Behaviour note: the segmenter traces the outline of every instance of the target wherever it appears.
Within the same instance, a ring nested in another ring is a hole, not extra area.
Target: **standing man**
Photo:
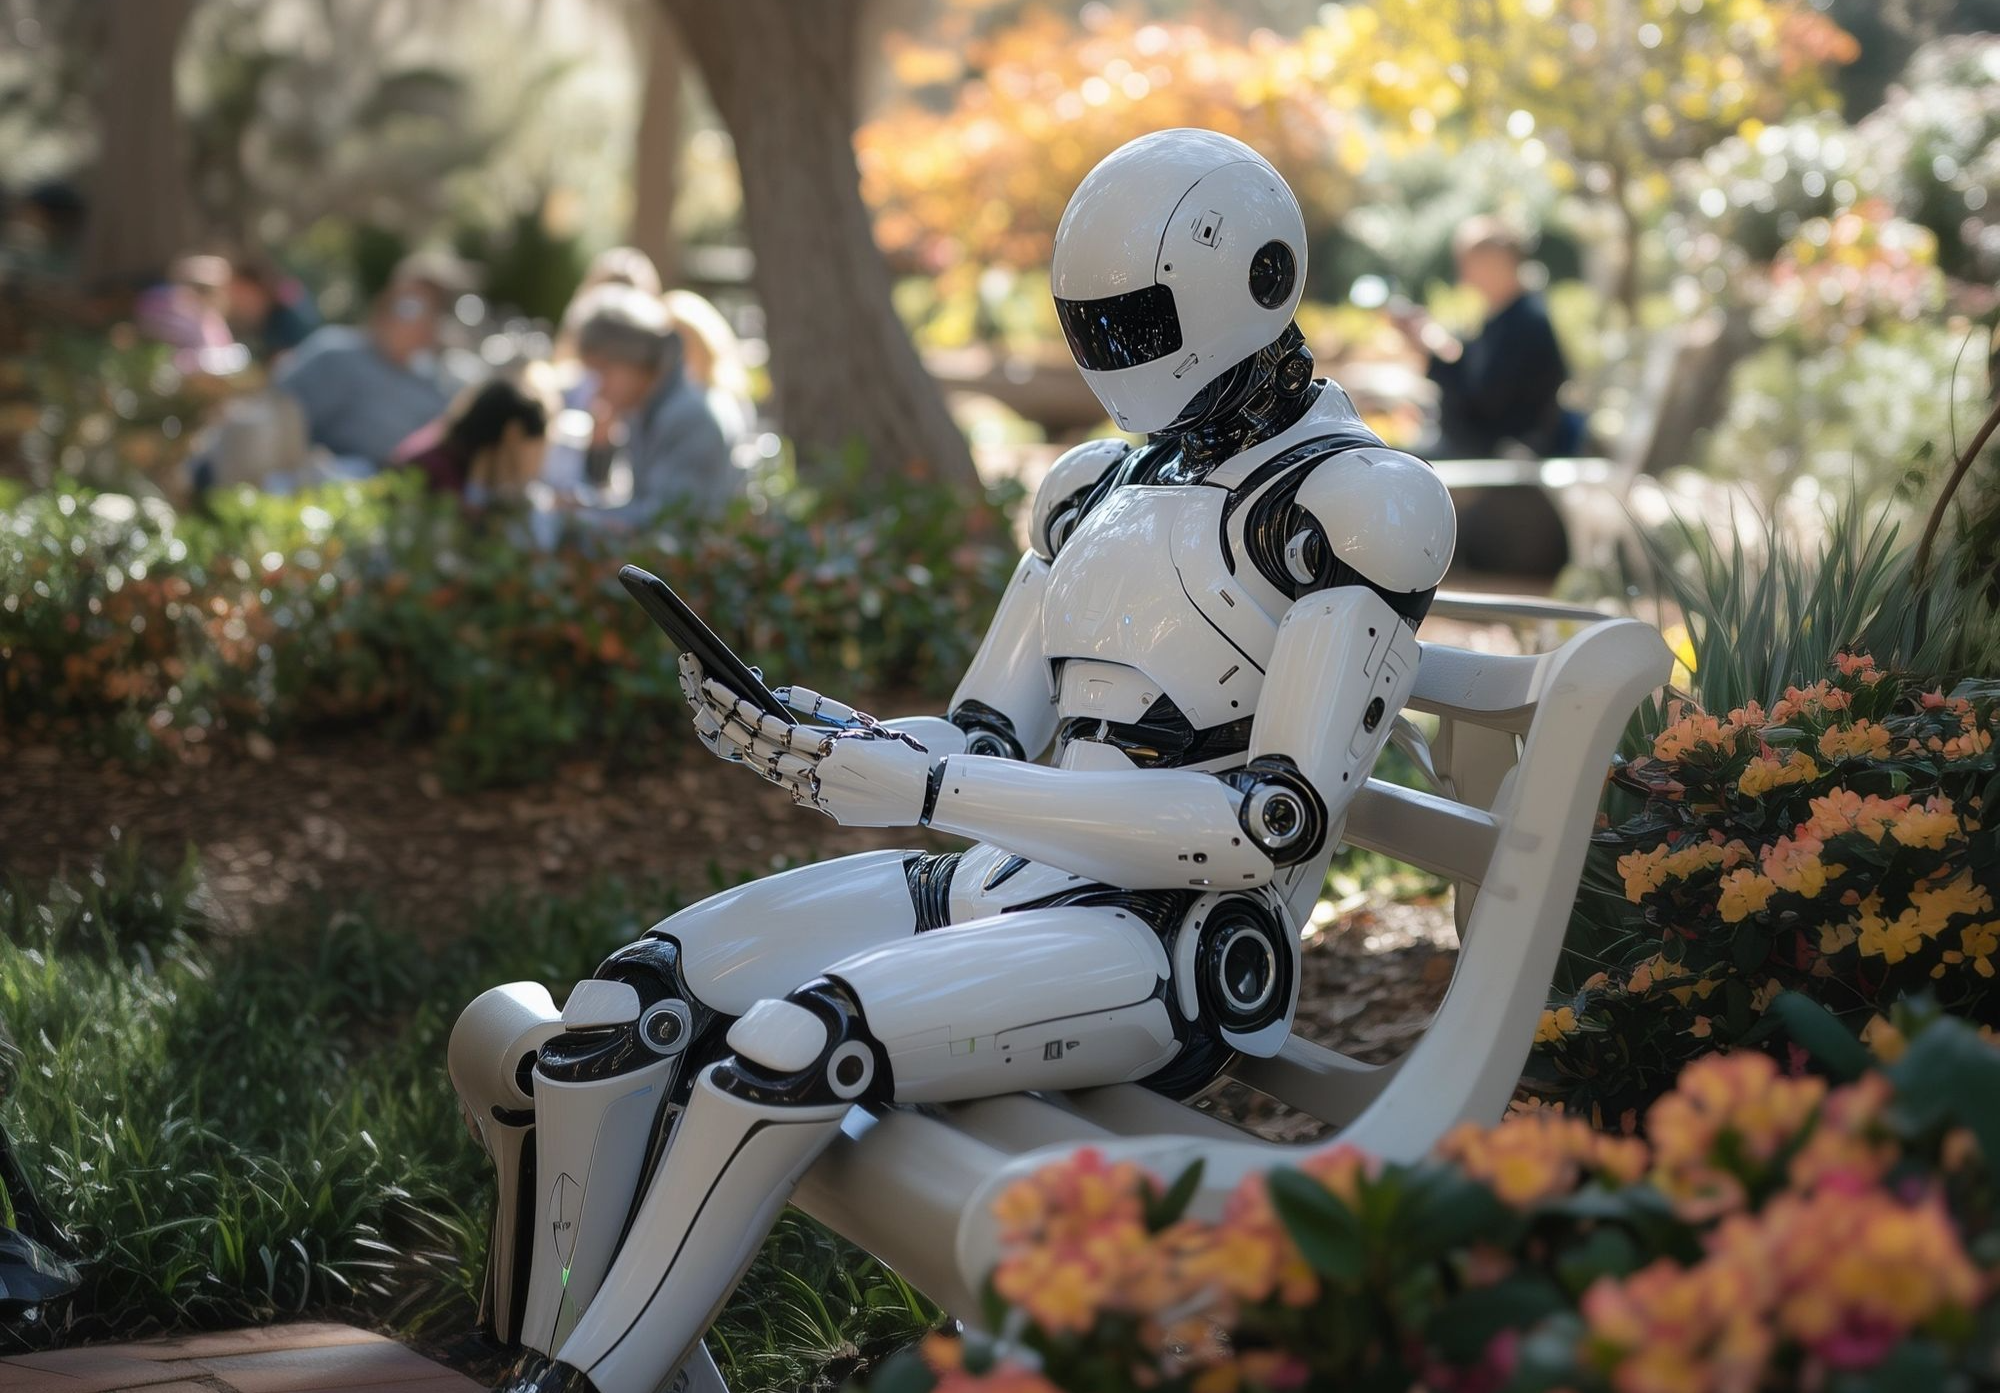
[[[1457,280],[1480,294],[1489,315],[1478,336],[1464,343],[1414,307],[1396,317],[1398,328],[1428,356],[1428,375],[1439,387],[1439,420],[1435,440],[1419,451],[1429,458],[1488,458],[1525,449],[1535,455],[1565,454],[1575,445],[1556,397],[1569,372],[1541,297],[1527,290],[1520,275],[1526,249],[1520,236],[1497,217],[1480,216],[1463,223],[1452,239]]]

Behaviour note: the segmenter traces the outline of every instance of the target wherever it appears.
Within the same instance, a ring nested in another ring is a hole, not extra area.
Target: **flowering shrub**
[[[1926,990],[1950,1010],[1989,1023],[1999,1020],[2000,842],[1986,812],[1995,795],[1995,683],[1966,682],[1949,694],[1884,674],[1869,657],[1841,654],[1830,677],[1787,693],[1767,711],[1754,702],[1720,716],[1677,703],[1646,754],[1614,769],[1613,783],[1636,799],[1636,807],[1599,831],[1571,939],[1572,959],[1589,958],[1597,970],[1559,995],[1542,1019],[1533,1074],[1579,1105],[1615,1117],[1649,1100],[1689,1057],[1720,1045],[1757,1044],[1773,1036],[1765,1009],[1781,990],[1795,989],[1825,1003],[1859,1032],[1911,991]]]
[[[657,536],[591,539],[552,553],[526,549],[468,524],[452,504],[423,497],[407,480],[383,479],[298,500],[240,496],[205,519],[107,494],[38,492],[0,509],[0,729],[34,738],[79,738],[129,754],[196,754],[220,736],[362,726],[436,740],[447,772],[478,782],[534,777],[574,745],[652,739],[678,727],[685,714],[668,646],[614,578],[627,559],[655,570],[699,604],[716,627],[779,679],[811,673],[861,694],[947,691],[968,659],[1016,554],[1000,515],[929,486],[893,480],[736,511],[723,523],[667,520]]]
[[[1995,1123],[1988,1101],[2000,1087],[2000,1053],[1963,1022],[1943,1017],[1919,1033],[1900,1063],[1837,1088],[1753,1052],[1698,1060],[1647,1114],[1644,1139],[1609,1136],[1558,1110],[1533,1108],[1492,1127],[1462,1126],[1423,1164],[1392,1166],[1337,1146],[1293,1168],[1246,1176],[1214,1216],[1184,1214],[1192,1176],[1168,1190],[1137,1167],[1084,1150],[1014,1186],[998,1202],[1005,1252],[991,1282],[998,1342],[937,1337],[879,1377],[875,1393],[1046,1393],[1050,1390],[1427,1389],[1440,1393],[1567,1388],[1583,1393],[1735,1393],[1794,1388],[1942,1388],[1953,1375],[1968,1385],[1996,1375]]]

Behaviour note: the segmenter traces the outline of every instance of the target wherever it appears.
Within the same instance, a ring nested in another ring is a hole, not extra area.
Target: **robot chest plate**
[[[1197,730],[1251,715],[1276,636],[1276,619],[1248,585],[1232,574],[1223,556],[1223,507],[1229,495],[1222,489],[1195,486],[1129,486],[1116,489],[1086,517],[1055,558],[1044,605],[1043,640],[1046,657],[1093,673],[1092,682],[1063,681],[1063,716],[1103,714],[1108,720],[1132,719],[1111,709],[1132,702],[1132,694],[1090,690],[1122,669],[1138,674],[1153,693],[1168,695]]]

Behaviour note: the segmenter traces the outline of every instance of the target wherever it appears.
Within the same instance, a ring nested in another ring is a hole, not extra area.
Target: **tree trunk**
[[[629,238],[631,245],[646,253],[655,263],[665,284],[672,285],[678,280],[679,245],[672,224],[678,181],[682,128],[683,62],[678,34],[668,16],[653,4],[640,5],[634,16],[635,39],[644,55],[642,98],[634,144],[633,201]]]
[[[191,222],[185,149],[174,83],[175,57],[195,0],[103,0],[100,68],[96,101],[99,141],[82,260],[85,282],[95,286],[131,285],[160,273],[174,257],[187,251]]]
[[[916,470],[974,491],[978,480],[966,445],[893,309],[890,274],[874,242],[853,152],[858,34],[867,0],[814,0],[808,17],[796,0],[663,0],[735,141],[757,290],[766,315],[771,370],[780,416],[808,471],[857,446],[877,474]]]

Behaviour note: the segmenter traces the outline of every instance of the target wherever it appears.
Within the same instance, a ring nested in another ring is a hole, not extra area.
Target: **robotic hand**
[[[758,709],[706,675],[698,660],[684,653],[678,659],[681,686],[692,711],[698,737],[719,758],[744,764],[787,791],[798,804],[815,808],[845,826],[915,826],[923,821],[935,759],[927,747],[913,736],[810,689],[794,686],[775,689],[772,695],[807,718],[807,723],[791,724]]]

